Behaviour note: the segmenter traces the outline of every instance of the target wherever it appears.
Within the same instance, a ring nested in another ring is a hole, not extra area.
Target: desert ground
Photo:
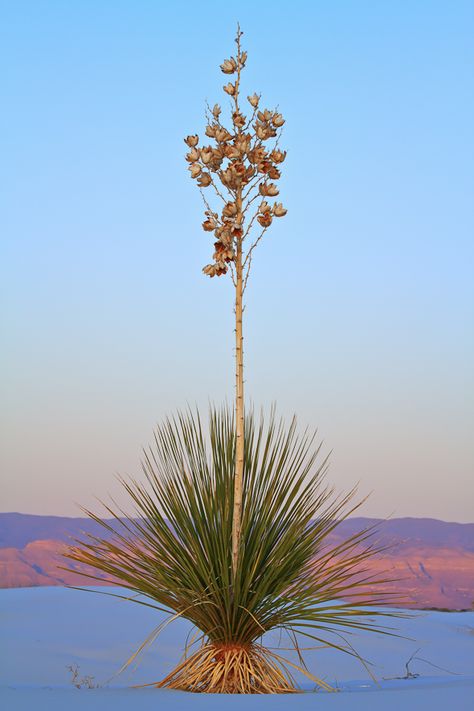
[[[327,649],[305,652],[308,669],[336,687],[337,693],[318,692],[303,676],[299,680],[305,693],[293,696],[226,696],[190,694],[138,686],[159,680],[179,661],[190,628],[184,620],[177,620],[166,628],[136,666],[117,676],[117,671],[155,627],[164,620],[164,615],[144,607],[96,592],[118,592],[117,588],[90,588],[79,590],[61,587],[0,589],[1,626],[0,703],[4,709],[19,711],[103,709],[144,711],[150,709],[248,709],[361,709],[390,711],[401,707],[405,710],[428,708],[432,711],[444,711],[450,706],[460,711],[470,708],[474,694],[474,612],[413,611],[408,619],[387,619],[386,623],[399,637],[362,633],[352,636],[350,642],[369,663],[374,679],[358,660]],[[264,640],[269,644],[278,644],[278,634]],[[77,670],[76,689],[70,667]]]

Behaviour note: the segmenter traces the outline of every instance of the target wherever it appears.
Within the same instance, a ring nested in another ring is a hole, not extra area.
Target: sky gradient
[[[280,414],[319,429],[327,450],[333,449],[330,479],[339,491],[359,482],[361,495],[374,491],[362,512],[367,515],[428,516],[457,521],[473,521],[473,311],[474,7],[473,2],[363,2],[241,2],[238,7],[215,2],[70,1],[0,2],[0,105],[0,231],[2,235],[3,368],[2,511],[78,515],[78,506],[119,491],[113,475],[139,473],[140,447],[149,443],[154,424],[180,407],[233,400],[233,321],[231,281],[205,278],[200,272],[212,254],[212,239],[201,230],[202,208],[198,191],[186,172],[184,135],[204,132],[204,101],[226,103],[219,63],[233,52],[236,21],[240,20],[249,57],[243,80],[245,93],[262,92],[265,105],[278,106],[287,120],[282,144],[288,151],[280,187],[288,215],[271,229],[255,255],[244,320],[247,397],[259,407],[277,403]]]

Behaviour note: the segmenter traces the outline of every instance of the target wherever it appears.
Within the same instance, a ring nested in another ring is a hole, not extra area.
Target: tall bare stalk
[[[236,377],[235,412],[235,433],[236,437],[232,542],[232,570],[235,578],[240,552],[243,490],[244,446],[243,314],[243,298],[251,267],[253,251],[272,222],[273,217],[283,217],[287,212],[280,203],[269,204],[264,198],[277,196],[279,191],[273,180],[279,180],[281,173],[277,166],[285,160],[286,153],[278,149],[279,131],[285,122],[282,115],[275,110],[259,110],[260,95],[247,96],[252,111],[249,119],[242,114],[239,102],[241,87],[241,72],[247,60],[247,53],[241,49],[242,32],[238,26],[235,42],[237,46],[236,56],[225,60],[220,67],[224,74],[235,76],[235,81],[223,86],[224,92],[231,97],[231,126],[228,130],[223,124],[220,105],[216,104],[206,112],[207,124],[204,134],[214,140],[214,145],[198,147],[199,135],[191,135],[184,139],[190,150],[186,155],[191,177],[197,181],[206,208],[203,229],[213,233],[215,237],[213,263],[204,267],[203,272],[211,277],[223,275],[230,271],[235,291],[235,355]],[[223,203],[217,213],[213,210],[203,190],[210,186],[214,199]],[[267,148],[267,141],[274,139],[273,145]],[[261,197],[258,207],[255,201]]]
[[[236,394],[235,409],[236,443],[232,532],[232,571],[235,578],[237,566],[241,535],[242,504],[243,492],[244,444],[244,390],[243,367],[243,284],[242,261],[242,237],[237,237],[235,255],[235,331],[236,343],[235,347],[236,373]],[[234,114],[240,114],[239,107],[240,75],[242,66],[242,55],[240,43],[241,35],[239,26],[236,39],[237,45],[237,76],[235,84],[234,101]],[[241,182],[236,185],[236,197],[235,201],[237,212],[236,218],[239,224],[243,224],[244,218],[242,211],[242,197],[243,187]],[[237,124],[237,136],[241,137],[243,128]]]
[[[235,329],[236,345],[235,349],[236,369],[236,392],[235,411],[236,433],[236,451],[234,485],[233,517],[232,526],[232,568],[234,577],[237,569],[239,547],[240,547],[243,489],[244,447],[244,391],[243,368],[243,283],[242,266],[242,245],[240,239],[237,245],[235,262],[236,274],[235,297]]]

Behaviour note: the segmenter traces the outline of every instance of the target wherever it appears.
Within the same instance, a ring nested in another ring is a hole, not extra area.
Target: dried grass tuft
[[[200,649],[184,660],[164,679],[156,685],[157,688],[166,687],[178,690],[203,693],[250,694],[296,693],[297,689],[291,674],[284,668],[275,655],[261,646],[255,644],[245,647],[238,645],[215,645],[207,642]]]

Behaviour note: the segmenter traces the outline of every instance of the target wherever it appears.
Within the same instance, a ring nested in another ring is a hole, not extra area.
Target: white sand
[[[359,661],[329,650],[306,652],[307,666],[313,673],[340,688],[339,694],[307,693],[295,696],[221,696],[188,694],[151,689],[132,689],[128,687],[158,680],[178,662],[190,626],[180,619],[168,627],[145,654],[139,667],[107,682],[164,616],[144,607],[105,596],[53,587],[0,590],[0,609],[1,621],[0,704],[3,709],[25,711],[90,709],[140,711],[148,709],[219,709],[224,704],[226,708],[265,709],[365,709],[369,711],[399,709],[444,710],[450,705],[458,711],[474,708],[474,613],[418,613],[410,620],[388,620],[386,624],[396,626],[403,639],[365,633],[351,636],[351,642],[361,654],[374,664],[372,669],[379,682],[377,686]],[[67,665],[78,665],[80,676],[91,675],[102,688],[77,690],[71,684]],[[413,661],[409,670],[420,675],[413,679],[389,679],[405,675],[405,663],[413,652],[419,648],[418,656],[428,661]],[[308,691],[312,688],[302,678],[303,684]]]

